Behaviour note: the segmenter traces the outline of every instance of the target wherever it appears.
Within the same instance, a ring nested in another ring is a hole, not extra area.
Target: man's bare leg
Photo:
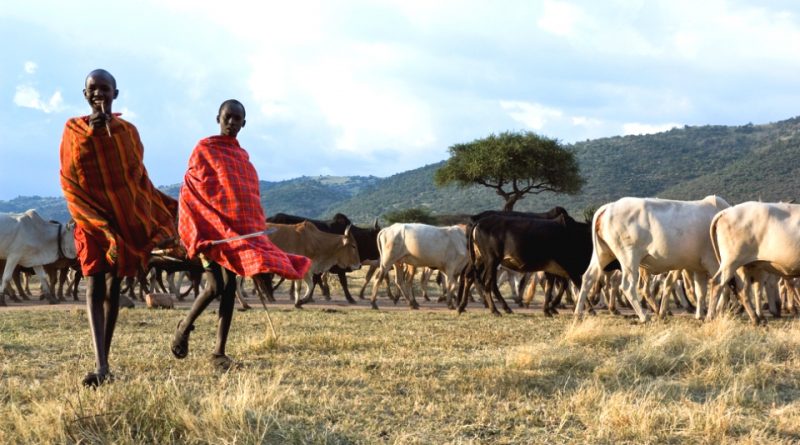
[[[194,328],[194,323],[199,316],[218,295],[218,289],[222,288],[223,284],[222,267],[215,263],[213,263],[205,270],[206,286],[194,301],[191,309],[184,319],[178,324],[171,348],[172,352],[175,357],[180,359],[185,358],[188,354],[188,348],[189,334]]]
[[[96,360],[96,371],[85,376],[83,382],[84,386],[95,387],[104,382],[107,378],[109,374],[108,353],[108,348],[106,345],[106,338],[111,338],[106,333],[106,317],[104,305],[106,298],[106,292],[105,273],[101,272],[88,276],[86,293],[87,309],[87,313],[89,320]],[[113,326],[111,330],[113,334]]]
[[[229,331],[232,321],[234,310],[236,283],[236,275],[230,271],[220,268],[222,277],[222,291],[220,297],[220,304],[218,312],[218,318],[217,341],[214,353],[212,355],[212,359],[215,365],[225,369],[229,368],[232,362],[225,354],[225,350]]]

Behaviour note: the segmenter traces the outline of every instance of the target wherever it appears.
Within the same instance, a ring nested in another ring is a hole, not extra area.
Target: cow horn
[[[348,224],[345,230],[344,235],[345,236],[349,236],[351,230],[351,226],[352,225]]]
[[[380,229],[379,223],[378,222],[378,218],[375,218],[373,226],[374,226],[374,229]]]

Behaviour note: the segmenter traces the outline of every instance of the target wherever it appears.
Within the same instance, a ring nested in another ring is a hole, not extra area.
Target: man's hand
[[[96,111],[89,116],[89,123],[92,128],[98,128],[103,127],[106,123],[110,121],[111,117],[107,113]]]

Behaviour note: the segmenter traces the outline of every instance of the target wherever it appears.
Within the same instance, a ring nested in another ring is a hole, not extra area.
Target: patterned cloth
[[[143,147],[136,127],[115,115],[108,124],[112,135],[108,136],[106,126],[94,129],[89,125],[88,116],[72,118],[66,123],[60,147],[61,183],[69,212],[76,222],[75,239],[83,274],[88,275],[100,272],[114,272],[118,277],[135,276],[141,268],[145,267],[154,246],[177,236],[175,223],[177,210],[176,201],[157,190],[150,181],[143,163]]]
[[[213,136],[199,141],[190,158],[179,200],[179,234],[191,259],[200,253],[239,275],[250,276],[264,272],[277,274],[289,279],[301,279],[310,267],[311,261],[305,257],[285,253],[273,244],[266,235],[214,245],[210,242],[266,230],[265,218],[261,204],[258,177],[246,151],[240,147],[236,138],[228,136]]]

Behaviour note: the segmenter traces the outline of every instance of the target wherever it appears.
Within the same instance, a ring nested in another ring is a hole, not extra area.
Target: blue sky
[[[114,109],[138,127],[145,146],[145,165],[157,186],[181,182],[190,152],[198,139],[219,132],[214,118],[219,104],[227,98],[239,98],[247,108],[247,125],[239,136],[263,180],[282,180],[304,175],[389,175],[446,159],[448,146],[508,130],[531,130],[567,143],[608,136],[651,133],[685,125],[767,123],[800,115],[800,3],[789,1],[567,1],[437,1],[431,0],[250,2],[190,0],[76,2],[34,1],[5,2],[0,10],[1,65],[0,78],[0,200],[23,195],[59,196],[58,148],[64,123],[69,117],[89,113],[81,92],[86,74],[94,68],[106,68],[116,76],[120,93]]]

